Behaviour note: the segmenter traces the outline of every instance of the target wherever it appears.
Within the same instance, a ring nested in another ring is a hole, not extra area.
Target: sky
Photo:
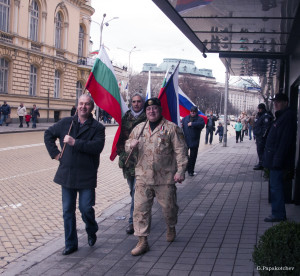
[[[154,63],[158,65],[162,63],[164,58],[169,58],[186,59],[195,61],[195,66],[199,69],[204,68],[213,70],[213,75],[218,82],[224,82],[225,78],[225,68],[217,54],[207,54],[207,58],[203,58],[202,54],[167,17],[151,0],[92,0],[92,7],[96,10],[92,17],[90,38],[93,42],[93,46],[92,50],[98,50],[100,43],[100,25],[102,21],[104,12],[106,16],[103,23],[108,22],[108,26],[104,25],[102,33],[102,42],[106,48],[109,57],[113,62],[114,65],[123,66],[128,66],[129,62],[132,69],[136,72],[142,71],[143,63]],[[119,17],[116,19],[112,18]]]

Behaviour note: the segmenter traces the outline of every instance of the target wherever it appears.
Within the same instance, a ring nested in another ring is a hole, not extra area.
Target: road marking
[[[9,207],[15,209],[20,207],[23,205],[20,203],[16,203],[18,204],[13,204],[1,206],[0,205],[0,209],[4,209]]]
[[[57,166],[56,166],[54,167],[53,167],[45,169],[37,170],[30,172],[22,174],[19,174],[4,178],[0,178],[0,182],[1,181],[7,180],[19,177],[21,177],[33,174],[47,171],[55,169],[57,169]]]
[[[0,148],[0,153],[1,151],[14,150],[28,148],[40,146],[45,146],[45,144],[43,143],[39,143],[37,144],[32,144],[17,146],[12,147]],[[106,138],[111,138],[115,136],[116,135],[108,135],[110,136],[106,136]],[[57,144],[60,144],[58,143],[60,142],[56,141]]]

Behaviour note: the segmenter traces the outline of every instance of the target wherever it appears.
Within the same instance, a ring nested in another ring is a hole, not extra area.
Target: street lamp
[[[130,51],[120,48],[118,48],[118,49],[128,52],[129,55],[128,60],[128,71],[127,69],[128,74],[128,78],[127,93],[128,93],[129,93],[129,89],[130,75],[130,63],[131,53],[135,51],[139,51],[141,50],[137,50],[135,45],[134,47],[133,45],[133,47]],[[128,94],[127,94],[127,98],[128,98]]]

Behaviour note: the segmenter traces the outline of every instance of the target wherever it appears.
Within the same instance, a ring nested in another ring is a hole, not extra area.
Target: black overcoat
[[[63,148],[63,139],[68,132],[73,119],[73,125],[70,134],[71,137],[75,138],[75,142],[74,146],[66,145],[63,155],[59,162],[60,162],[56,174],[54,178],[54,182],[67,188],[76,189],[86,189],[95,188],[97,185],[97,173],[100,161],[100,154],[103,149],[105,141],[105,127],[91,116],[88,119],[81,127],[78,121],[78,116],[64,118],[45,131],[44,138],[45,144],[51,158],[54,159],[60,152],[55,142],[58,138],[60,143],[61,148]]]
[[[189,149],[190,148],[199,147],[200,135],[202,129],[204,128],[205,124],[204,120],[203,118],[199,116],[195,117],[193,121],[192,120],[192,124],[189,128],[188,123],[191,121],[190,116],[189,114],[188,116],[184,117],[182,121],[183,130],[185,138],[186,143]]]

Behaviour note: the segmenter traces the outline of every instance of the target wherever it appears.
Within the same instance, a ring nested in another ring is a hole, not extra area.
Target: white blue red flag
[[[183,13],[193,9],[196,8],[202,7],[207,5],[211,3],[214,0],[177,0],[177,3],[175,8],[179,13]]]
[[[179,126],[180,126],[179,102],[178,91],[178,78],[179,62],[173,73],[168,80],[165,86],[161,88],[158,98],[160,99],[162,108],[162,115],[168,120],[174,123]]]
[[[180,115],[181,117],[185,117],[189,115],[190,114],[190,110],[192,106],[196,106],[188,96],[182,91],[180,87],[178,87],[179,103],[179,107]],[[205,123],[206,125],[208,120],[204,113],[199,110],[198,111],[198,116],[200,116],[204,119]]]

